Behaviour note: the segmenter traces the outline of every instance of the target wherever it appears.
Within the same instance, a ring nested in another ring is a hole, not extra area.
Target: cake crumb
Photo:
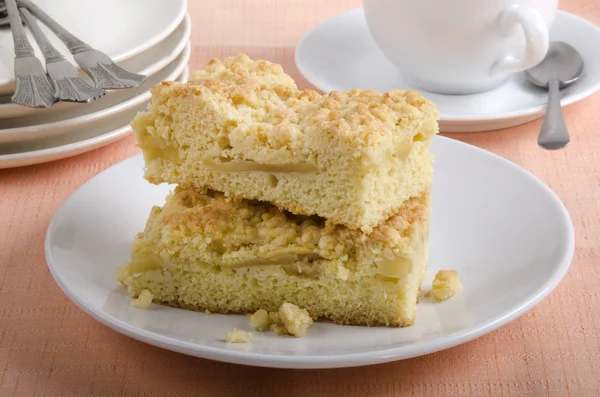
[[[296,337],[302,337],[306,332],[308,328],[313,322],[313,321],[308,312],[291,303],[286,302],[283,303],[278,312],[279,319],[280,319],[288,333]]]
[[[288,333],[288,332],[284,326],[279,324],[271,324],[270,329],[271,331],[280,336],[289,334]]]
[[[280,324],[281,326],[281,321],[277,312],[269,312],[269,316],[271,323],[276,324]]]
[[[269,329],[273,332],[280,336],[284,335],[288,335],[287,329],[285,329],[277,312],[269,312],[269,322],[270,324]]]
[[[226,341],[229,343],[247,343],[251,341],[252,339],[252,333],[241,330],[234,329],[228,333],[226,337]]]
[[[279,316],[278,312],[269,312],[268,315],[270,324],[269,329],[273,332],[279,336],[288,335],[288,333],[286,329],[283,325]]]
[[[212,313],[210,310],[206,309],[205,309],[204,313],[207,315],[211,315]]]
[[[248,314],[247,316],[253,329],[257,331],[266,331],[270,330],[280,336],[285,335],[292,335],[298,337],[305,335],[307,329],[313,322],[307,311],[285,301],[277,312],[268,312],[263,309],[259,309],[253,314]]]
[[[456,270],[440,270],[435,276],[432,285],[431,295],[433,296],[434,300],[441,301],[448,299],[454,296],[462,290],[462,285],[458,277],[458,274]]]
[[[142,309],[148,309],[152,302],[154,297],[152,293],[148,290],[143,290],[138,296],[138,297],[130,302],[130,305],[134,307]]]
[[[269,329],[269,326],[273,323],[267,311],[263,309],[260,309],[250,316],[249,314],[249,320],[252,328],[257,331],[264,331]]]

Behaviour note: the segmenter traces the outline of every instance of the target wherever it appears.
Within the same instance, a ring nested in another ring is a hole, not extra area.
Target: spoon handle
[[[549,83],[549,95],[545,117],[538,138],[538,145],[543,148],[550,150],[555,150],[563,148],[568,145],[570,139],[567,127],[565,123],[560,102],[559,89],[559,80],[551,80]]]

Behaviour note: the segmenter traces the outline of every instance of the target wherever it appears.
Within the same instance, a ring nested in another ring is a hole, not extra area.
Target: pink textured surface
[[[564,113],[574,138],[569,148],[558,152],[544,152],[536,146],[536,135],[541,125],[540,120],[512,129],[488,133],[451,136],[499,154],[531,171],[558,193],[571,213],[576,232],[576,253],[570,272],[551,296],[529,313],[499,330],[477,340],[436,354],[395,363],[354,369],[297,371],[243,367],[193,358],[145,345],[114,332],[96,322],[80,310],[63,295],[49,273],[43,256],[43,238],[52,216],[66,198],[84,182],[105,168],[139,151],[131,137],[102,149],[62,161],[18,169],[0,170],[0,396],[80,396],[84,395],[205,396],[229,395],[310,396],[466,396],[598,396],[600,387],[600,212],[600,93],[566,109]],[[211,57],[221,58],[240,52],[281,63],[303,89],[308,85],[299,75],[293,61],[294,47],[300,37],[314,25],[340,12],[360,6],[360,0],[228,0],[210,1],[188,0],[193,23],[191,67],[199,67]],[[560,7],[600,24],[600,2],[593,0],[563,0]]]

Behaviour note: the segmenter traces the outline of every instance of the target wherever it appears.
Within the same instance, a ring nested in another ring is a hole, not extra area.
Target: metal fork
[[[58,99],[63,101],[84,102],[89,102],[102,96],[107,92],[102,89],[94,87],[86,83],[77,70],[72,64],[63,57],[61,53],[54,48],[41,29],[35,19],[27,9],[21,7],[19,9],[27,25],[31,31],[45,59],[46,65],[46,70],[54,86],[55,91],[55,95]]]
[[[116,65],[107,55],[100,51],[94,49],[77,38],[60,25],[35,4],[28,0],[18,0],[19,6],[27,8],[35,17],[51,29],[65,44],[77,63],[93,80],[96,87],[106,89],[113,89],[134,87],[140,85],[146,78],[146,76],[129,72]]]
[[[49,107],[56,102],[53,89],[49,82],[45,71],[39,59],[35,57],[34,51],[25,34],[15,0],[6,0],[6,4],[13,37],[15,53],[14,68],[15,73],[16,89],[11,99],[13,102],[33,107]]]

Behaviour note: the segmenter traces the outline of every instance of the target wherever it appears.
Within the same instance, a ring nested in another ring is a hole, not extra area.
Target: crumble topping
[[[195,190],[177,187],[174,193],[174,200],[179,205],[163,215],[165,226],[172,228],[184,228],[197,235],[207,236],[208,251],[214,245],[217,250],[233,250],[237,247],[252,244],[269,247],[269,255],[276,259],[279,254],[316,254],[326,258],[346,258],[356,247],[357,243],[367,239],[362,231],[335,224],[317,216],[295,215],[268,203],[229,197],[222,193],[211,190]],[[428,216],[428,196],[424,195],[410,199],[393,215],[374,229],[368,238],[374,250],[379,246],[385,257],[394,258],[394,252],[384,253],[384,247],[399,246],[407,238],[406,233],[408,229]],[[160,214],[161,208],[155,207],[154,211]],[[339,276],[344,277],[344,269]],[[273,250],[278,246],[282,250]]]
[[[458,274],[456,270],[440,270],[435,276],[432,285],[431,295],[433,296],[434,300],[441,301],[446,300],[454,296],[462,290],[462,285],[459,279]]]
[[[252,333],[241,330],[234,329],[227,334],[226,338],[226,342],[229,343],[247,343],[251,341],[252,339]]]
[[[302,337],[306,332],[309,326],[314,322],[306,310],[285,301],[277,312],[268,312],[264,309],[260,309],[253,314],[248,316],[251,325],[254,330],[261,331],[269,330],[279,335],[284,335],[288,334],[297,337]]]
[[[293,304],[285,302],[283,303],[278,312],[279,318],[283,324],[288,333],[296,337],[302,337],[306,332],[308,328],[313,322],[307,311]]]

